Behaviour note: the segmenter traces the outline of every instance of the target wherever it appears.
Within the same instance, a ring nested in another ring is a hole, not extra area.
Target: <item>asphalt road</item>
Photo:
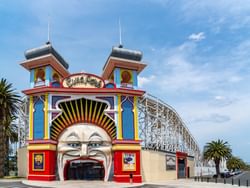
[[[247,180],[248,182],[248,186],[250,186],[250,171],[245,171],[247,172],[242,172],[244,173],[237,175],[238,176],[234,177],[235,183],[236,184],[238,185],[239,183],[239,179],[240,181],[240,185],[245,186],[247,185]]]
[[[248,185],[250,188],[250,171],[245,171],[247,172],[244,172],[238,175],[223,179],[224,178],[217,178],[219,179],[211,178],[204,177],[203,180],[199,179],[199,181],[207,182],[208,183],[210,182],[217,183],[215,182],[220,183],[225,184],[223,183],[234,185],[243,186],[247,186],[247,182],[248,180]],[[197,179],[196,181],[198,181]]]

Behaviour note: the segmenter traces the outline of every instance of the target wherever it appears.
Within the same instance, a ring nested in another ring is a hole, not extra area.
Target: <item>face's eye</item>
[[[68,146],[75,148],[76,148],[80,147],[80,143],[76,143],[78,142],[74,143],[68,143]]]
[[[102,142],[90,142],[88,145],[88,147],[95,148],[100,147],[102,144]]]

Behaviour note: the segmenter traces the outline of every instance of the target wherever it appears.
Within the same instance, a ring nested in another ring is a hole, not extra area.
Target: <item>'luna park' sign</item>
[[[64,79],[62,83],[63,87],[72,88],[103,88],[104,86],[104,81],[99,77],[94,75],[82,73],[80,74],[78,74],[72,75]]]

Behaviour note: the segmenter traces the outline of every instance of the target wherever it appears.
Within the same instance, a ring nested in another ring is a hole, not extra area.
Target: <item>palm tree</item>
[[[241,159],[237,157],[233,156],[231,157],[227,160],[227,167],[230,171],[231,170],[235,171],[237,169],[241,169],[245,168],[246,165],[245,162]]]
[[[5,162],[4,166],[5,170],[5,175],[8,175],[9,173],[10,167],[9,169],[10,160],[9,162],[10,149],[9,144],[12,143],[17,143],[18,139],[18,129],[17,125],[13,123],[16,119],[16,117],[12,116],[10,117],[8,117],[7,126],[6,125],[4,133],[5,147]]]
[[[209,160],[213,160],[215,164],[216,168],[216,170],[217,178],[220,174],[220,170],[219,166],[222,159],[227,159],[231,157],[232,150],[228,144],[228,142],[223,142],[225,141],[219,139],[216,141],[212,141],[206,144],[204,148],[204,159]]]
[[[14,139],[11,137],[15,135],[14,134],[10,134],[11,130],[13,130],[12,126],[12,122],[15,117],[17,113],[20,101],[20,97],[12,87],[12,84],[8,83],[6,79],[2,78],[0,81],[0,177],[4,177],[4,164],[6,160],[5,159],[7,158],[8,152],[9,139]]]

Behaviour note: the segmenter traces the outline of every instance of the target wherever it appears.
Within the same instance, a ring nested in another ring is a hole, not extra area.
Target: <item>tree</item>
[[[5,159],[7,158],[8,154],[9,140],[15,140],[16,135],[13,131],[12,123],[15,118],[18,111],[20,101],[20,97],[12,87],[12,84],[8,83],[6,79],[2,78],[0,81],[0,177],[4,177],[4,165],[6,161]]]
[[[227,167],[230,171],[231,170],[235,171],[237,169],[241,169],[245,168],[246,165],[245,162],[241,159],[237,157],[233,156],[231,157],[227,160]]]
[[[212,141],[208,143],[205,145],[204,154],[204,159],[207,160],[213,160],[215,164],[217,177],[220,175],[220,168],[219,168],[221,160],[223,159],[227,159],[231,157],[232,150],[228,144],[228,142],[223,142],[225,141],[219,139],[216,141]]]
[[[10,143],[14,143],[18,141],[18,129],[17,125],[13,123],[16,119],[16,117],[12,116],[7,118],[9,119],[8,120],[7,125],[9,125],[5,127],[4,135],[5,145],[5,162],[4,166],[5,170],[5,175],[8,175],[9,173],[10,168],[9,167],[10,161],[10,157],[9,159],[11,152],[10,154],[10,149],[9,145]]]

